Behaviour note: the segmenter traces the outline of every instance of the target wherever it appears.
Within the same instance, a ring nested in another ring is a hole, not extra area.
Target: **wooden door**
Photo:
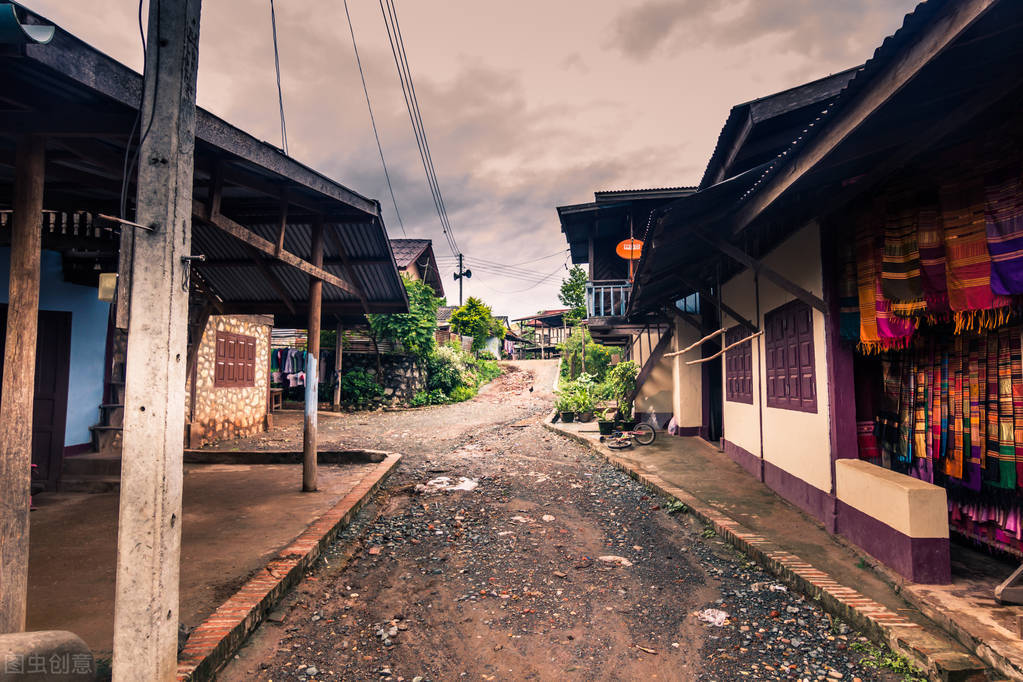
[[[33,479],[45,482],[47,490],[56,490],[59,483],[64,446],[68,395],[71,329],[71,312],[40,311],[39,315],[36,360],[32,439],[32,463],[38,466]],[[2,359],[6,338],[7,305],[3,304],[0,308],[0,357]],[[0,360],[0,382],[5,368]]]

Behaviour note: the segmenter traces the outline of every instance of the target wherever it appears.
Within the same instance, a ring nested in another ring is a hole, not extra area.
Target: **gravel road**
[[[791,593],[691,517],[669,505],[574,442],[547,432],[540,423],[550,406],[555,364],[536,361],[513,364],[475,399],[461,404],[410,411],[321,416],[322,438],[339,446],[397,450],[405,457],[379,497],[339,539],[315,569],[250,640],[219,678],[225,680],[394,680],[414,682],[453,680],[620,680],[903,679],[864,664],[866,641],[799,595]],[[277,433],[263,443],[270,448],[300,436],[297,431]]]

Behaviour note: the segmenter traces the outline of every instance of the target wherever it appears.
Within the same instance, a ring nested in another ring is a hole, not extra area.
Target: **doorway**
[[[68,393],[71,329],[71,312],[40,311],[38,322],[32,432],[32,463],[37,466],[32,479],[45,483],[45,490],[54,491],[58,488],[64,448]],[[3,357],[6,342],[7,304],[1,304],[0,312],[0,358]],[[0,382],[5,368],[0,360]]]

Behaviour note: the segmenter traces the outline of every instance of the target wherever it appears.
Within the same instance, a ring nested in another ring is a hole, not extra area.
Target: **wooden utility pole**
[[[130,316],[127,353],[113,647],[113,678],[115,682],[140,679],[168,681],[176,678],[179,612],[179,578],[188,292],[186,259],[190,254],[194,156],[195,102],[201,0],[151,0],[149,8],[147,56],[141,118],[148,133],[141,144],[138,178],[136,221],[153,229],[135,233],[130,294]]]
[[[333,395],[332,407],[334,411],[340,410],[341,400],[341,391],[340,378],[343,365],[343,324],[339,321],[336,326],[335,358],[334,369],[334,377],[335,381]]]
[[[33,411],[38,321],[45,146],[42,137],[23,137],[18,142],[16,151],[13,214],[10,256],[9,300],[0,413],[4,416],[0,422],[0,634],[23,631],[25,626],[29,551],[29,522]]]
[[[303,445],[303,492],[312,492],[317,490],[318,401],[318,364],[320,344],[322,288],[322,280],[311,276],[309,286],[307,351]],[[317,219],[312,226],[312,250],[310,262],[318,268],[323,266],[323,249],[324,227],[321,219]]]

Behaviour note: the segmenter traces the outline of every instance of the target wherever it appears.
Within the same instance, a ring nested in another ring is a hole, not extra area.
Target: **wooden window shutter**
[[[767,376],[767,405],[771,407],[811,412],[817,412],[812,309],[806,304],[797,299],[765,314],[765,337]]]
[[[255,367],[256,357],[254,337],[227,332],[218,331],[216,339],[216,367],[214,381],[214,386],[220,388],[250,387],[255,385]]]

